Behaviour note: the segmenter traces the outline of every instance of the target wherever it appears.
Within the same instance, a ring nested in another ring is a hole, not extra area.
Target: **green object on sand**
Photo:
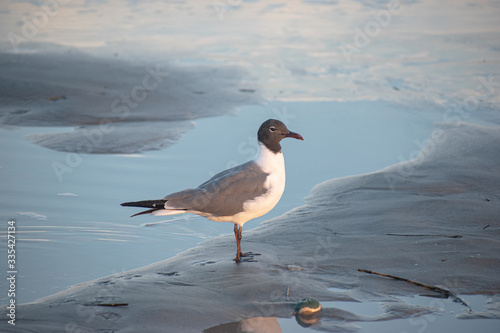
[[[310,315],[316,313],[322,309],[321,305],[318,300],[317,300],[313,298],[305,298],[298,302],[295,308],[295,314],[304,315]]]

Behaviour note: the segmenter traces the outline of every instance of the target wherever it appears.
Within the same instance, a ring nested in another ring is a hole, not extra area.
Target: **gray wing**
[[[183,209],[200,212],[216,216],[232,216],[242,211],[244,202],[265,194],[267,190],[264,186],[265,181],[268,176],[255,162],[251,161],[239,166],[224,171],[217,174],[196,189],[190,189],[168,195],[164,198],[167,202],[165,207],[172,209]]]

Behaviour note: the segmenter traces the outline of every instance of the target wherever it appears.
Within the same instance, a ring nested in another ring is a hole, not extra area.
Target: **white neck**
[[[275,153],[270,150],[263,144],[259,141],[259,151],[255,157],[254,161],[265,173],[281,172],[284,174],[285,170],[284,159],[282,152]]]

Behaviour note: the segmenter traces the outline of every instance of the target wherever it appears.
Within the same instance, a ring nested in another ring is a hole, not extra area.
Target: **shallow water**
[[[211,222],[194,215],[183,215],[168,219],[148,216],[129,218],[136,210],[119,207],[122,201],[159,198],[171,192],[198,185],[217,172],[253,158],[256,151],[256,128],[262,120],[281,114],[288,118],[288,126],[306,137],[304,142],[288,140],[283,143],[288,179],[286,190],[278,206],[265,216],[248,222],[244,230],[250,230],[263,221],[282,214],[303,203],[303,199],[314,185],[325,180],[354,174],[371,172],[396,162],[416,149],[415,140],[425,140],[432,128],[432,122],[415,113],[398,110],[384,103],[370,104],[371,108],[380,110],[376,113],[364,103],[341,104],[333,102],[280,102],[264,107],[246,107],[236,116],[201,119],[195,122],[195,129],[187,133],[179,143],[165,150],[135,155],[79,155],[54,151],[31,144],[24,138],[31,133],[52,132],[63,129],[34,127],[0,130],[2,150],[10,158],[2,160],[2,220],[13,219],[17,221],[20,274],[19,302],[27,302],[63,290],[71,285],[114,273],[139,267],[173,256],[205,239],[233,232],[228,224]],[[143,224],[173,220],[173,222],[147,227]],[[53,162],[64,164],[68,169],[53,168]],[[360,132],[354,136],[349,133],[354,127]],[[316,122],[305,121],[312,116]],[[217,132],[224,131],[222,138]],[[405,135],[410,130],[413,136]]]
[[[474,122],[490,126],[500,124],[497,114],[500,95],[495,85],[499,72],[498,22],[499,8],[495,1],[483,1],[473,5],[452,1],[437,3],[429,1],[400,1],[401,7],[380,30],[347,57],[341,46],[355,45],[357,33],[376,21],[374,13],[387,9],[387,1],[292,1],[287,3],[254,1],[174,2],[123,3],[93,1],[64,4],[35,32],[26,35],[28,24],[44,9],[34,2],[8,2],[0,13],[2,52],[28,54],[82,51],[91,56],[109,61],[115,59],[138,66],[165,64],[183,69],[187,66],[236,66],[244,84],[243,94],[264,97],[268,102],[250,107],[233,92],[206,100],[196,99],[187,100],[191,107],[211,109],[218,117],[194,119],[166,149],[146,151],[160,147],[162,141],[151,143],[147,123],[131,135],[144,153],[123,155],[75,154],[43,148],[29,142],[30,135],[71,132],[80,123],[69,123],[67,127],[51,127],[54,123],[27,122],[26,102],[37,111],[47,105],[47,98],[58,95],[38,96],[28,86],[46,78],[20,78],[28,83],[12,108],[10,96],[0,95],[0,123],[10,125],[0,128],[0,172],[1,188],[0,217],[2,221],[17,220],[18,303],[29,302],[65,289],[74,284],[153,263],[173,256],[208,238],[232,233],[232,225],[207,221],[195,216],[175,217],[164,223],[148,227],[143,225],[164,220],[147,216],[128,219],[134,210],[118,206],[123,201],[158,198],[171,192],[198,185],[216,172],[251,159],[255,153],[256,128],[267,118],[280,118],[291,129],[303,135],[305,142],[285,141],[283,146],[287,167],[287,188],[279,204],[271,213],[245,224],[245,231],[301,205],[313,186],[328,179],[376,171],[389,165],[416,157],[432,133],[434,124],[451,120]],[[444,327],[465,332],[480,327],[493,331],[497,320],[454,320],[460,309],[444,300],[442,314],[430,317],[374,322],[355,322],[361,332],[373,330],[402,331],[438,331]],[[379,302],[368,302],[356,304],[326,302],[325,306],[338,307],[359,314],[380,315]],[[292,319],[277,319],[284,332],[306,332]],[[149,120],[160,110],[146,101],[137,108]],[[122,83],[123,78],[94,73],[103,82]],[[136,81],[128,80],[115,94],[129,93]],[[410,304],[429,305],[429,298],[403,299]],[[70,103],[68,108],[50,117],[54,122],[65,112],[75,112]],[[0,283],[0,304],[8,300],[4,285]],[[8,33],[19,35],[25,44],[12,43]],[[474,304],[484,304],[484,296],[469,296]],[[78,110],[88,109],[85,100],[79,100]],[[185,84],[192,90],[196,76]],[[79,87],[88,85],[71,77]],[[237,115],[227,115],[238,105]],[[224,96],[237,97],[226,103]],[[2,81],[19,78],[2,76]],[[122,66],[124,72],[136,67]],[[109,100],[102,103],[109,111]]]
[[[389,332],[444,332],[448,331],[457,332],[470,332],[479,327],[486,332],[494,332],[498,327],[498,321],[479,317],[474,320],[457,319],[463,313],[468,313],[469,309],[448,299],[442,299],[417,296],[413,297],[395,297],[392,302],[401,301],[414,306],[430,307],[433,311],[422,316],[401,319],[377,320],[377,316],[384,316],[384,303],[378,302],[322,302],[323,309],[347,311],[367,318],[363,321],[353,320],[342,321],[338,318],[333,319],[321,316],[319,321],[310,327],[301,327],[295,318],[278,319],[282,332],[312,332],[316,328],[329,325],[335,325],[341,331],[366,332],[376,332],[380,331]],[[490,297],[481,295],[462,295],[474,312],[483,312]]]

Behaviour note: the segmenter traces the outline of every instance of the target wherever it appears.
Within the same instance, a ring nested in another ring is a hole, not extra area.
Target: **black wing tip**
[[[163,209],[165,204],[167,200],[161,199],[157,200],[146,200],[134,202],[128,202],[122,203],[119,205],[126,207],[134,207],[149,208],[148,210],[142,211],[131,216],[129,217],[134,217],[140,215],[151,213],[157,210]]]
[[[157,209],[162,208],[164,207],[165,203],[168,200],[160,199],[158,200],[146,200],[134,202],[127,202],[119,204],[122,206],[134,207],[153,208]]]
[[[140,212],[130,216],[131,218],[136,216],[150,213],[154,212],[154,211],[159,209],[155,208],[152,208],[154,209],[145,210],[147,211],[142,211]]]

